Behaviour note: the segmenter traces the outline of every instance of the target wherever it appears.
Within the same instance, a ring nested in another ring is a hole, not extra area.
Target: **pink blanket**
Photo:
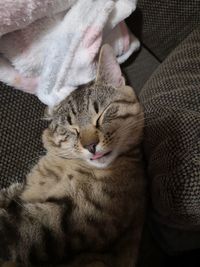
[[[96,74],[96,61],[100,47],[104,43],[109,43],[113,48],[120,64],[123,62],[139,47],[139,42],[128,30],[123,20],[131,14],[136,9],[136,0],[14,0],[5,0],[0,2],[0,80],[9,85],[26,92],[36,94],[42,102],[52,107],[57,104],[79,86],[93,80]]]

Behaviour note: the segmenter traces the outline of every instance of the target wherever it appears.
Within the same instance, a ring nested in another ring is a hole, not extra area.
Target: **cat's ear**
[[[104,44],[101,49],[99,59],[97,70],[96,82],[101,81],[111,85],[114,87],[118,88],[124,86],[125,84],[125,80],[122,74],[120,67],[113,50],[110,45],[106,44]]]

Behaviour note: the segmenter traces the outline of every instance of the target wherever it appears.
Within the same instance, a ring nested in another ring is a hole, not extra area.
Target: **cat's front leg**
[[[70,213],[69,201],[62,201],[63,205],[60,205],[60,201],[55,201],[55,203],[51,200],[45,203],[25,203],[19,197],[18,202],[12,201],[6,209],[0,209],[0,258],[7,260],[18,261],[23,267],[31,266],[31,263],[37,264],[38,263],[58,262],[67,255],[68,251],[65,250],[66,244],[63,220],[66,221]]]
[[[8,207],[8,206],[13,200],[17,201],[18,196],[20,195],[24,187],[23,183],[15,183],[10,186],[11,187],[5,188],[0,190],[0,208],[4,208],[4,209]]]
[[[8,214],[6,210],[1,208],[0,211],[0,259],[5,260],[9,259],[11,257],[10,252],[10,244],[9,239],[11,235],[17,240],[17,237],[15,237],[15,232],[9,227],[8,218]]]
[[[18,198],[21,193],[23,189],[23,184],[18,183],[14,183],[10,187],[3,189],[0,190],[0,259],[7,259],[14,256],[10,254],[11,250],[11,245],[9,240],[10,240],[12,236],[12,240],[18,240],[16,235],[17,231],[16,232],[15,228],[11,227],[10,221],[10,217],[8,211],[9,209],[12,213],[13,206],[13,202],[14,204],[18,203]],[[14,225],[15,222],[12,220]]]

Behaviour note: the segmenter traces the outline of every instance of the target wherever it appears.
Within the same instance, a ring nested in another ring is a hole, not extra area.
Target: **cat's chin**
[[[109,153],[104,155],[103,157],[95,159],[87,159],[87,161],[89,164],[98,168],[105,168],[109,166],[115,159],[117,157],[117,153],[111,152]]]

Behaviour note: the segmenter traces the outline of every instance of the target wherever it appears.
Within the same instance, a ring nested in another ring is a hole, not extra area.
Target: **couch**
[[[168,266],[172,261],[181,266],[189,262],[188,266],[193,266],[192,259],[200,260],[198,254],[200,247],[200,1],[174,0],[167,1],[157,0],[139,0],[137,10],[126,21],[129,27],[141,41],[141,48],[139,52],[131,57],[122,67],[128,81],[136,91],[145,111],[145,129],[143,146],[144,158],[146,165],[146,177],[148,185],[148,201],[147,214],[140,254],[139,266],[143,267],[150,266]],[[41,133],[47,125],[46,121],[42,119],[45,106],[34,96],[20,92],[1,83],[0,91],[0,188],[5,187],[16,181],[23,181],[26,174],[44,152],[41,141]]]

